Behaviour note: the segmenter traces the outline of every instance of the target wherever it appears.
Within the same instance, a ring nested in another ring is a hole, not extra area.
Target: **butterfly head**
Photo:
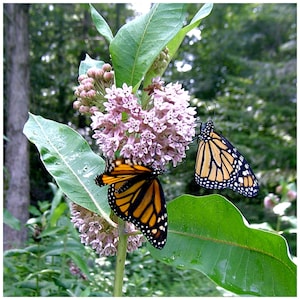
[[[205,140],[209,139],[211,132],[213,132],[214,128],[214,125],[212,120],[209,120],[205,123],[201,123],[200,127],[200,131],[199,138],[203,140]]]

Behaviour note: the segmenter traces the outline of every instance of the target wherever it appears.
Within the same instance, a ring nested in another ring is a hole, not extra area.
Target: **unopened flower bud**
[[[111,81],[113,78],[113,73],[111,72],[105,72],[103,76],[103,79],[107,82]]]
[[[287,199],[288,197],[289,201],[293,201],[296,200],[297,196],[297,195],[296,191],[290,190],[287,192]]]
[[[264,207],[268,209],[273,209],[274,206],[278,204],[279,200],[278,196],[277,196],[272,193],[268,194],[264,199]]]
[[[105,71],[102,69],[97,69],[95,76],[95,77],[97,80],[101,80],[103,77],[103,75]]]
[[[97,70],[99,69],[95,68],[91,68],[89,69],[88,69],[87,73],[88,77],[90,77],[95,78]]]
[[[107,72],[111,71],[112,69],[111,65],[109,63],[105,63],[102,67],[103,70]]]
[[[275,190],[277,194],[281,194],[282,190],[282,186],[280,185],[278,186],[277,186]]]
[[[77,110],[80,108],[81,102],[82,101],[76,100],[73,102],[73,107],[76,111]]]
[[[85,114],[83,113],[88,113],[89,111],[89,107],[87,106],[81,105],[79,108],[79,112]]]

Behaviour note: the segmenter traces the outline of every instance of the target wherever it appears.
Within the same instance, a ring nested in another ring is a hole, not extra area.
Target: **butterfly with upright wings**
[[[247,197],[253,197],[257,195],[259,190],[259,185],[257,180],[247,161],[227,139],[220,134],[214,131],[214,123],[210,120],[201,126],[201,131],[199,136],[200,142],[199,142],[195,168],[195,180],[199,185],[209,189],[222,189],[229,188]]]
[[[166,243],[167,235],[167,214],[165,198],[161,184],[158,178],[162,171],[158,170],[154,170],[150,167],[134,163],[132,161],[121,158],[107,161],[106,169],[104,173],[97,176],[95,181],[98,186],[109,185],[108,194],[108,201],[111,208],[117,216],[126,221],[133,223],[145,236],[152,245],[158,249],[162,249]]]

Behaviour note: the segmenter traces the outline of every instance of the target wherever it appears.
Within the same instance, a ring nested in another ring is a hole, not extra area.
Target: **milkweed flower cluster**
[[[91,126],[94,131],[93,137],[105,157],[112,158],[119,156],[156,169],[165,170],[168,163],[172,163],[174,167],[183,159],[195,134],[196,121],[195,117],[196,113],[195,108],[190,107],[190,96],[179,83],[170,83],[166,85],[158,78],[154,79],[151,85],[145,88],[145,98],[142,105],[140,99],[133,93],[132,88],[124,83],[122,87],[113,86],[112,76],[113,72],[107,63],[100,71],[94,68],[88,70],[87,74],[79,77],[79,85],[74,92],[77,98],[73,105],[80,113],[90,115],[92,120]],[[71,211],[72,221],[80,233],[81,242],[92,247],[100,256],[110,256],[116,254],[119,237],[118,229],[111,226],[105,219],[90,211],[73,203]],[[145,239],[142,234],[136,234],[136,227],[127,221],[125,226],[128,233],[127,251],[131,252],[141,246]],[[162,64],[155,62],[155,69],[164,68],[164,62],[168,57],[167,51],[161,58]]]
[[[292,202],[296,201],[297,195],[297,191],[293,188],[294,184],[295,183],[292,183],[288,184],[283,185],[285,186],[280,185],[276,187],[276,191],[279,195],[271,193],[268,194],[264,199],[264,206],[267,210],[271,211],[275,214],[281,216],[285,215],[287,209],[288,209],[292,206]]]
[[[264,207],[267,209],[272,209],[278,204],[280,200],[278,196],[272,193],[269,193],[264,199]]]
[[[91,246],[92,249],[101,256],[112,256],[116,255],[119,238],[118,228],[113,227],[103,218],[95,213],[84,208],[72,202],[71,207],[71,220],[74,224],[74,227],[77,228],[80,234],[81,243],[87,246]],[[125,229],[129,236],[127,242],[127,252],[131,252],[142,246],[142,243],[146,241],[142,234],[132,234],[137,231],[134,225],[130,223],[126,222],[125,225]]]
[[[123,158],[128,158],[146,165],[150,165],[154,168],[163,170],[168,162],[172,162],[174,167],[185,157],[185,153],[188,148],[188,144],[192,141],[195,134],[195,109],[189,106],[190,97],[187,91],[182,88],[181,84],[175,83],[170,83],[165,86],[163,81],[155,79],[152,85],[147,88],[150,98],[146,109],[142,108],[138,98],[132,92],[132,88],[123,83],[122,89],[114,86],[107,88],[105,97],[108,101],[103,103],[105,112],[97,111],[91,116],[92,122],[91,126],[95,132],[93,136],[103,153],[107,157],[114,157],[117,151]]]
[[[96,68],[94,67],[89,69],[86,74],[83,74],[78,77],[79,86],[76,88],[74,93],[77,98],[73,104],[73,108],[77,110],[83,114],[92,114],[96,111],[103,108],[102,104],[105,99],[104,97],[106,88],[111,86],[113,82],[114,78],[114,73],[110,64],[106,63],[100,68]]]

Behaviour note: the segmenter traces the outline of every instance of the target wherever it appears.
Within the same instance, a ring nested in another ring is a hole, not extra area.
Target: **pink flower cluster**
[[[150,91],[150,98],[146,109],[142,108],[138,98],[132,92],[132,88],[123,83],[122,88],[111,87],[106,89],[106,96],[107,102],[104,102],[105,112],[95,111],[92,117],[92,127],[95,131],[93,137],[106,157],[114,157],[116,153],[125,158],[128,158],[146,165],[150,165],[156,169],[165,169],[167,162],[172,162],[174,167],[185,157],[185,152],[188,148],[188,144],[192,141],[195,134],[195,109],[189,106],[190,97],[180,84],[175,84],[171,83],[165,86],[161,80],[157,79],[153,81],[153,84],[146,90]]]
[[[83,114],[92,114],[96,111],[103,108],[102,104],[105,99],[104,97],[106,88],[111,86],[113,82],[114,78],[114,73],[110,64],[106,63],[100,68],[90,68],[85,75],[84,73],[78,77],[79,86],[76,88],[74,93],[77,98],[73,104],[73,108],[77,110]]]
[[[71,209],[71,220],[74,224],[74,227],[77,228],[80,234],[81,241],[84,245],[88,245],[92,247],[92,249],[101,256],[112,256],[116,255],[119,238],[118,228],[113,227],[103,218],[95,213],[88,210],[72,202]],[[128,232],[127,248],[127,252],[131,252],[142,246],[142,243],[146,241],[142,234],[136,234],[136,229],[134,225],[130,223],[126,222],[125,227],[127,234]]]

